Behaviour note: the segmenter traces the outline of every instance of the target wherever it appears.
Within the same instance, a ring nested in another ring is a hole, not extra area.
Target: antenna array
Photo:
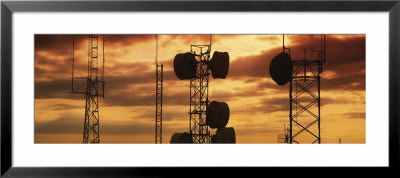
[[[208,97],[209,75],[211,70],[213,78],[226,78],[229,68],[229,54],[226,52],[219,52],[215,51],[212,58],[210,57],[211,49],[211,34],[210,37],[210,45],[190,45],[190,52],[177,54],[174,59],[174,71],[177,77],[182,80],[190,79],[190,103],[189,114],[190,118],[189,123],[189,133],[175,133],[171,139],[171,143],[185,143],[189,142],[196,143],[211,143],[211,137],[209,129],[209,126],[213,128],[218,128],[221,136],[225,133],[229,136],[226,138],[216,139],[221,142],[231,142],[235,141],[235,134],[233,128],[224,129],[229,119],[229,108],[227,104],[223,102],[213,102],[212,109],[208,109],[210,106]],[[187,135],[190,135],[192,139],[187,139]]]

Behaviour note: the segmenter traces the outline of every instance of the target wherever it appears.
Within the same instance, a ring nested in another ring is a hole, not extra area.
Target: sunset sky
[[[277,143],[277,135],[283,133],[284,126],[289,126],[289,85],[279,86],[269,76],[269,64],[273,57],[282,51],[282,35],[212,35],[212,52],[217,51],[228,52],[230,57],[229,73],[226,79],[213,79],[210,75],[209,90],[209,100],[223,101],[228,103],[230,110],[230,119],[227,127],[235,127],[237,143]],[[100,143],[154,143],[155,125],[155,51],[156,43],[154,35],[105,35],[105,98],[100,100]],[[365,35],[327,35],[327,61],[323,66],[324,71],[321,75],[321,143],[337,143],[340,137],[342,143],[365,143],[365,128],[366,123],[365,112]],[[35,35],[35,143],[82,143],[82,136],[84,117],[85,99],[83,95],[69,93],[71,89],[72,35]],[[189,80],[178,80],[173,71],[173,59],[177,53],[190,52],[190,44],[209,44],[209,35],[159,35],[159,62],[164,64],[163,119],[163,143],[169,143],[172,133],[189,131]],[[320,49],[320,35],[285,35],[285,46],[291,49],[292,59],[313,59],[316,55],[311,56],[311,49]],[[75,35],[75,67],[74,76],[87,77],[88,35]],[[98,43],[102,47],[102,34]],[[75,81],[75,86],[81,81]],[[98,51],[102,57],[102,50]],[[212,128],[211,133],[216,131]]]

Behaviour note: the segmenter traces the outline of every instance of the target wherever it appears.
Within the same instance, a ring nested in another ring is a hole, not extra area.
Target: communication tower
[[[210,143],[210,132],[206,123],[206,113],[209,100],[208,99],[208,85],[209,81],[208,62],[210,61],[210,57],[211,45],[191,45],[191,53],[196,57],[197,65],[196,76],[190,80],[190,109],[189,113],[190,117],[190,133],[192,137],[194,143]]]
[[[163,64],[158,64],[158,35],[155,35],[156,43],[156,55],[155,59],[156,71],[156,109],[155,128],[155,142],[157,145],[157,143],[161,144],[162,142],[162,109],[163,89]]]
[[[297,60],[292,60],[290,54],[290,49],[285,47],[283,39],[283,51],[272,59],[270,66],[270,73],[273,80],[279,85],[284,85],[290,81],[290,86],[289,97],[290,101],[289,118],[290,122],[289,131],[289,143],[321,143],[320,124],[321,117],[320,112],[320,74],[323,72],[322,65],[326,60],[326,35],[320,35],[320,50],[310,52],[317,53],[317,59],[306,59],[305,55],[303,59]]]
[[[74,77],[74,47],[75,35],[73,35],[73,41],[72,74],[72,94],[81,94],[85,95],[86,101],[85,108],[85,112],[83,136],[83,143],[100,143],[100,133],[99,122],[100,118],[99,113],[99,97],[104,97],[104,58],[105,54],[104,49],[104,44],[105,40],[103,35],[103,44],[102,48],[103,54],[102,60],[103,60],[102,70],[102,74],[101,79],[98,75],[99,67],[99,35],[89,35],[88,56],[88,66],[87,77]],[[83,79],[82,85],[86,84],[86,88],[82,89],[80,86],[78,89],[74,88],[74,79]]]
[[[212,58],[210,57],[211,49],[211,34],[210,37],[210,45],[190,45],[190,52],[177,54],[174,59],[174,71],[177,77],[182,80],[189,79],[190,81],[190,104],[189,115],[190,119],[189,124],[189,132],[188,134],[192,136],[192,143],[211,143],[211,138],[209,128],[207,121],[207,109],[209,105],[208,92],[210,70],[211,70],[213,78],[226,78],[229,68],[229,54],[226,52],[219,52],[215,51]],[[229,113],[224,114],[229,118]],[[216,112],[220,112],[219,107]],[[176,134],[175,138],[179,138]],[[229,111],[229,108],[224,110]],[[176,140],[180,139],[173,139]]]

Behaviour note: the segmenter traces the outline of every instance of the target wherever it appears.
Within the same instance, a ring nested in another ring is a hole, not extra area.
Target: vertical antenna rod
[[[285,42],[284,33],[283,36],[283,44],[282,49],[284,53],[285,51]]]
[[[73,88],[74,80],[74,41],[75,35],[73,35],[72,42],[72,74],[71,81],[72,79],[71,93],[73,93],[73,90],[74,86]]]
[[[103,64],[102,69],[103,67],[102,74],[102,85],[103,97],[103,99],[105,95],[104,94],[105,90],[104,92],[105,88],[104,89],[105,82],[104,77],[104,73],[105,69],[104,71],[105,63],[105,38],[103,34]]]
[[[212,35],[210,33],[210,46],[209,50],[211,51],[212,38]]]
[[[324,63],[326,59],[326,36],[324,33]]]
[[[156,50],[155,63],[158,64],[158,36],[156,33],[155,37],[156,43]]]

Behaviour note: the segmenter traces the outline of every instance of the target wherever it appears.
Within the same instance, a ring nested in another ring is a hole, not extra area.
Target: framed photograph
[[[158,1],[1,1],[1,176],[100,177],[163,176],[182,171],[175,169],[185,167],[187,171],[211,171],[213,167],[222,168],[255,167],[261,168],[280,167],[357,167],[399,168],[398,103],[400,99],[398,82],[400,13],[399,1]]]

